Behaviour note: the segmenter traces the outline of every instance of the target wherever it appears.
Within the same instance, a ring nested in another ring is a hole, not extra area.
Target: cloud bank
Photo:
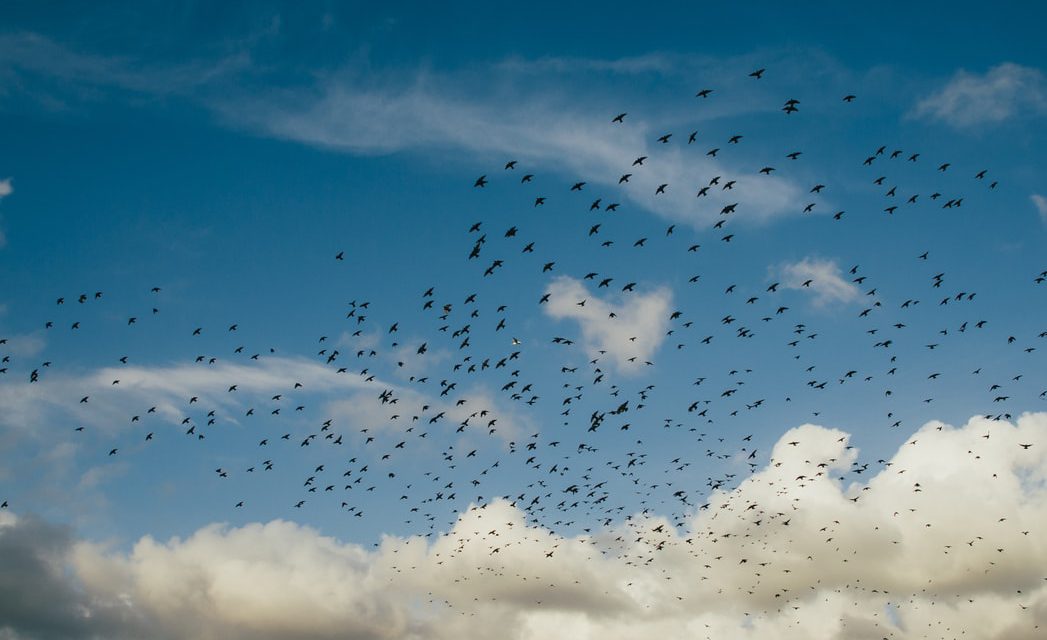
[[[858,454],[842,431],[808,424],[786,431],[774,448],[770,462],[733,489],[716,491],[679,529],[655,514],[636,514],[617,527],[570,538],[528,523],[523,511],[501,500],[470,507],[447,532],[435,539],[386,537],[374,549],[345,543],[307,527],[283,520],[234,527],[213,523],[186,537],[160,541],[145,536],[127,551],[75,539],[71,532],[31,517],[0,514],[0,634],[7,638],[136,637],[145,629],[155,638],[436,638],[659,637],[816,639],[870,638],[917,639],[930,627],[948,635],[1004,640],[1042,637],[1047,612],[1047,414],[1024,414],[1014,424],[975,418],[959,428],[933,422],[922,426],[864,485],[844,483],[837,476],[856,465]]]

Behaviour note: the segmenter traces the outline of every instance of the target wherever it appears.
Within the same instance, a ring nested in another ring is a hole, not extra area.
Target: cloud
[[[517,57],[509,58],[498,65],[499,69],[511,72],[535,74],[555,73],[560,74],[587,74],[604,72],[623,75],[636,76],[652,74],[667,75],[682,71],[684,68],[691,70],[695,65],[687,64],[688,60],[678,56],[661,53],[650,53],[640,55],[611,59],[599,59],[576,57],[555,57],[549,56],[536,59],[526,59]]]
[[[997,123],[1023,115],[1039,115],[1047,112],[1047,82],[1040,70],[1011,63],[1004,63],[990,69],[981,75],[961,70],[941,89],[919,101],[912,112],[914,116],[941,121],[958,128]]]
[[[216,411],[216,419],[225,423],[244,424],[246,410],[255,409],[259,418],[281,408],[283,421],[292,427],[317,416],[369,428],[373,434],[403,431],[412,425],[412,418],[433,418],[442,413],[437,427],[451,429],[466,424],[466,434],[496,435],[503,442],[520,438],[525,428],[534,432],[533,419],[482,385],[456,386],[444,394],[445,387],[410,386],[359,373],[337,373],[336,368],[300,358],[270,356],[244,362],[222,362],[212,365],[184,363],[161,366],[135,366],[105,367],[78,375],[56,374],[41,368],[39,381],[13,380],[0,386],[0,437],[34,440],[53,447],[55,424],[66,430],[71,421],[112,436],[133,428],[132,417],[137,415],[146,421],[148,408],[155,407],[156,417],[170,425],[185,427],[183,421],[190,418],[190,425],[204,423],[199,409]],[[16,336],[8,341],[20,352],[38,347],[36,336]],[[384,403],[380,397],[384,391],[398,402],[394,405]],[[292,411],[298,405],[310,407],[309,414]],[[474,414],[484,411],[482,420]],[[87,395],[87,404],[79,401]]]
[[[1043,223],[1047,225],[1047,198],[1039,194],[1032,194],[1030,198],[1037,210]]]
[[[117,602],[100,600],[81,590],[70,578],[68,570],[75,541],[69,529],[51,524],[32,516],[18,517],[0,512],[0,637],[16,640],[23,638],[37,640],[98,637],[124,638],[137,636],[147,630],[138,625],[131,610]]]
[[[12,194],[13,192],[13,188],[11,182],[11,178],[7,178],[0,180],[0,200]],[[2,228],[0,228],[0,248],[6,247],[7,241],[6,236]],[[0,218],[0,222],[2,222],[2,218]]]
[[[267,399],[274,392],[289,394],[296,392],[291,387],[296,381],[304,385],[298,393],[305,394],[376,390],[358,375],[337,374],[334,369],[299,358],[270,357],[248,363],[221,362],[215,365],[183,364],[149,367],[143,366],[105,367],[80,375],[52,374],[46,369],[40,370],[40,381],[32,383],[27,380],[0,386],[0,402],[7,408],[0,418],[0,425],[16,431],[32,430],[50,416],[71,414],[82,424],[113,430],[128,426],[131,415],[155,406],[157,414],[172,424],[180,424],[189,408],[190,398],[197,397],[200,406],[216,409],[222,417],[234,421],[248,403]],[[89,403],[79,403],[83,396],[89,397]],[[231,385],[236,385],[236,392],[228,391]]]
[[[7,353],[20,357],[34,357],[43,351],[47,343],[45,338],[42,332],[38,331],[33,333],[13,335],[7,337],[7,343],[6,347]],[[0,309],[0,315],[3,315],[5,309]]]
[[[663,286],[646,293],[624,294],[617,303],[604,300],[591,293],[579,280],[561,275],[552,280],[546,289],[549,299],[543,308],[546,314],[557,319],[572,319],[580,325],[584,347],[592,358],[608,356],[619,371],[638,371],[652,356],[664,340],[668,326],[672,299],[672,291]]]
[[[833,303],[847,303],[855,300],[861,295],[857,287],[843,278],[840,270],[835,261],[806,257],[797,262],[784,264],[778,269],[783,286],[788,288],[809,291],[814,295],[814,305],[823,306]]]
[[[65,109],[71,95],[78,99],[98,100],[98,89],[116,89],[144,95],[159,96],[183,95],[219,84],[235,74],[245,72],[250,66],[250,56],[244,51],[212,59],[196,59],[165,66],[150,64],[134,57],[101,55],[74,50],[41,34],[24,32],[0,35],[0,78],[9,79],[8,84],[29,92],[21,80],[23,76],[37,76],[61,81],[61,90],[49,85],[46,89],[32,89],[31,97],[51,109]]]
[[[863,485],[842,480],[845,471],[856,468],[860,456],[843,431],[808,424],[786,431],[773,448],[769,463],[734,488],[717,490],[677,526],[664,516],[639,512],[613,526],[570,537],[530,523],[525,512],[501,499],[469,507],[447,532],[432,539],[387,536],[374,549],[344,542],[284,519],[241,526],[210,524],[187,537],[158,541],[146,535],[128,551],[73,539],[70,532],[27,517],[0,515],[0,631],[16,637],[132,637],[145,628],[156,638],[494,638],[599,637],[611,640],[648,636],[808,639],[881,638],[916,640],[929,628],[963,629],[968,636],[993,640],[1038,638],[1047,622],[1047,492],[1047,414],[1025,414],[1014,423],[975,418],[958,428],[931,421],[916,432]]]
[[[637,116],[625,126],[611,126],[612,113],[593,118],[591,99],[580,95],[564,77],[547,78],[540,94],[521,94],[514,84],[491,76],[531,75],[519,63],[484,70],[484,86],[494,84],[500,88],[480,93],[470,89],[472,80],[420,72],[412,78],[359,78],[347,73],[334,74],[313,87],[299,87],[213,102],[212,106],[227,116],[228,123],[280,138],[356,154],[383,154],[425,148],[456,148],[490,161],[502,162],[511,157],[525,164],[550,167],[569,177],[621,193],[632,202],[667,219],[703,228],[716,221],[723,206],[737,204],[737,217],[758,221],[782,214],[796,213],[802,190],[790,180],[776,176],[762,176],[698,152],[695,147],[658,145],[656,138],[664,133]],[[703,200],[696,199],[697,186],[719,175],[737,182],[734,191],[713,190]],[[631,162],[639,156],[649,156],[643,167],[631,168]],[[619,180],[625,172],[634,176],[620,188]],[[661,183],[670,185],[663,195],[654,196]]]
[[[73,49],[37,33],[0,34],[0,75],[52,110],[106,97],[107,92],[188,99],[213,111],[229,126],[268,136],[355,154],[385,154],[408,150],[443,148],[464,151],[484,162],[503,162],[510,157],[597,185],[667,219],[701,228],[714,223],[724,205],[737,204],[735,218],[758,221],[799,212],[803,190],[787,177],[757,175],[745,158],[736,161],[704,155],[709,146],[679,144],[685,132],[680,130],[669,146],[654,142],[666,126],[695,128],[705,121],[751,111],[761,102],[746,98],[751,82],[735,101],[718,100],[700,112],[663,107],[657,96],[635,95],[625,100],[620,86],[612,99],[607,88],[634,76],[653,74],[669,77],[691,92],[690,77],[705,77],[724,90],[754,60],[656,54],[618,59],[550,58],[527,60],[515,58],[451,74],[429,70],[385,72],[369,70],[366,61],[319,71],[305,83],[274,72],[281,67],[252,61],[263,35],[249,37],[222,55],[163,65],[146,63],[133,56],[98,55]],[[624,126],[612,126],[605,105],[611,100],[646,107],[629,118]],[[717,175],[736,182],[734,191],[713,190],[702,200],[694,198],[698,187]],[[821,75],[834,65],[815,53],[788,63]],[[578,77],[582,73],[611,75],[594,87]],[[644,168],[630,168],[637,156],[650,157]],[[621,187],[618,180],[627,171],[635,176]],[[670,188],[655,198],[655,189],[666,182]],[[22,81],[22,76],[49,80],[35,83]]]
[[[431,419],[442,413],[442,426],[467,427],[470,434],[481,430],[486,435],[496,435],[504,441],[518,440],[526,427],[534,427],[532,419],[511,407],[507,407],[487,389],[481,386],[468,387],[452,396],[439,396],[444,387],[431,394],[416,388],[383,384],[380,389],[390,391],[397,404],[392,405],[382,401],[376,388],[367,393],[357,393],[346,397],[332,399],[325,406],[326,414],[339,421],[366,427],[372,433],[401,432],[412,426],[415,419],[424,416]],[[484,418],[478,418],[478,412],[484,412]]]

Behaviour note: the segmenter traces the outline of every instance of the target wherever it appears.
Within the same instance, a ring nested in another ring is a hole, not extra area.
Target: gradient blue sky
[[[302,544],[337,544],[384,568],[383,544],[447,544],[464,538],[477,504],[502,510],[567,547],[660,516],[684,538],[713,530],[701,505],[738,502],[785,458],[798,428],[833,470],[832,488],[844,502],[866,490],[942,422],[959,438],[992,428],[1023,443],[1047,433],[1046,327],[1047,207],[1043,11],[1020,3],[878,4],[874,6],[690,3],[638,7],[635,3],[420,6],[146,3],[100,7],[14,2],[5,7],[0,37],[0,323],[0,490],[8,542],[35,526],[56,536],[54,553],[74,569],[64,587],[91,593],[100,627],[69,619],[67,637],[135,635],[130,619],[155,621],[170,638],[254,632],[212,601],[210,621],[192,631],[178,624],[176,597],[113,614],[115,592],[147,602],[142,581],[97,578],[104,563],[178,573],[148,564],[142,541],[164,540],[171,555],[209,531],[225,545],[267,523]],[[362,625],[358,637],[484,637],[384,592],[366,595],[405,626]],[[787,620],[756,597],[731,600],[739,613],[761,610],[756,627],[733,618],[711,621],[725,632],[813,633],[810,621]],[[1046,439],[991,458],[1017,477],[1042,477]],[[623,586],[617,604],[564,602],[560,610],[599,630],[607,610],[644,601]],[[461,601],[447,606],[540,633],[530,608],[472,609]],[[60,637],[14,605],[0,627],[16,637]],[[637,615],[630,632],[678,633],[687,626],[676,612]],[[1028,508],[1024,525],[1047,524],[1044,494],[1017,483],[1012,499]],[[942,478],[971,472],[932,448],[914,462],[943,466]],[[894,611],[881,622],[906,638],[923,613]],[[323,629],[290,623],[273,637],[326,636]],[[635,570],[611,565],[592,570],[594,580]],[[523,556],[496,567],[505,576],[532,561]],[[1047,619],[1046,592],[1037,601],[1034,623]],[[873,598],[863,610],[881,614],[892,605]],[[378,403],[383,389],[400,398],[398,407]],[[593,412],[606,414],[597,432],[588,430]],[[976,501],[941,520],[978,511]],[[489,589],[515,594],[512,580]],[[482,233],[480,258],[467,257]],[[789,552],[788,539],[765,544]]]

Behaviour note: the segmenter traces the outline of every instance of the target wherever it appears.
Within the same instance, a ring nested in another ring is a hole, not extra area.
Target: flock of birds
[[[923,350],[926,363],[943,344],[961,349],[966,337],[991,331],[1022,372],[974,367],[968,374],[982,379],[991,420],[1012,420],[1012,409],[1047,400],[1047,388],[1034,397],[1017,397],[1043,364],[1037,349],[1047,332],[1011,335],[978,316],[977,292],[936,268],[933,249],[897,258],[904,268],[928,275],[912,280],[889,314],[876,275],[855,264],[842,275],[861,292],[861,336],[845,347],[878,364],[835,371],[819,365],[813,346],[831,320],[816,316],[792,323],[798,302],[790,302],[788,282],[729,283],[721,290],[696,294],[715,315],[711,320],[679,309],[669,310],[661,355],[625,353],[621,365],[607,352],[588,352],[569,328],[557,335],[536,336],[520,318],[556,301],[546,288],[534,299],[489,285],[509,272],[544,283],[561,273],[563,261],[545,250],[540,219],[514,219],[501,228],[489,218],[464,228],[460,267],[477,288],[462,292],[436,282],[416,294],[417,316],[380,320],[382,309],[356,298],[329,334],[316,337],[315,363],[361,383],[356,401],[384,423],[366,424],[325,416],[305,425],[315,412],[307,384],[291,379],[266,398],[252,397],[235,416],[227,403],[206,405],[211,389],[182,399],[177,420],[164,410],[163,401],[127,409],[130,428],[112,436],[99,458],[120,458],[180,436],[207,446],[212,435],[239,423],[240,454],[252,460],[240,469],[224,464],[214,469],[215,482],[230,496],[229,509],[250,511],[252,479],[286,463],[301,465],[299,485],[287,509],[337,509],[360,519],[372,508],[403,513],[406,527],[432,539],[448,529],[464,509],[483,510],[499,499],[524,512],[530,523],[557,534],[588,535],[622,526],[636,536],[593,539],[601,554],[642,569],[679,542],[701,566],[749,561],[719,553],[717,543],[732,534],[716,529],[686,531],[693,516],[713,508],[734,514],[752,548],[759,548],[771,529],[789,526],[792,513],[733,501],[731,491],[760,467],[778,465],[754,444],[745,416],[805,404],[813,420],[828,392],[863,385],[889,407],[885,427],[902,427],[905,407],[893,407],[894,381],[906,372],[932,386],[944,371],[906,371],[906,348]],[[704,249],[700,236],[670,224],[649,235],[623,240],[616,226],[630,199],[621,188],[648,169],[649,156],[672,144],[694,149],[699,132],[658,134],[647,151],[624,163],[619,176],[580,177],[561,193],[512,159],[472,181],[479,208],[498,205],[482,199],[495,189],[533,210],[563,205],[578,211],[558,217],[558,233],[572,243],[593,243],[608,256],[599,269],[576,274],[589,296],[568,301],[580,310],[605,293],[625,305],[646,288],[641,279],[621,278],[637,250],[649,247],[683,261],[715,249],[721,265],[741,232],[732,222],[741,204],[727,201],[709,225],[719,241]],[[920,153],[880,145],[854,160],[883,194],[882,214],[894,215],[930,202],[939,210],[963,207],[963,193],[913,192],[891,177],[925,160]],[[693,351],[734,340],[738,348],[785,354],[778,387],[753,389],[762,362],[725,362],[721,371],[694,376],[682,367],[702,357]],[[254,367],[277,355],[274,348],[251,349],[236,340],[239,322],[219,328],[192,326],[178,339],[215,340],[227,353],[190,356],[196,367],[214,367],[230,359]],[[56,297],[56,316],[40,322],[47,331],[89,332],[86,309],[108,302],[102,290]],[[668,407],[643,372],[664,357],[691,391],[688,401]],[[25,362],[1,350],[0,385],[17,378],[44,385],[60,362]],[[837,460],[809,459],[779,491],[802,503],[804,487],[827,477]],[[695,207],[734,191],[742,178],[717,174],[695,187]],[[457,540],[456,552],[482,544],[494,563],[503,548],[497,528]],[[89,430],[92,393],[65,399],[80,423],[68,426],[74,438]],[[881,458],[875,465],[855,460],[837,480],[858,483],[891,465]],[[123,315],[129,332],[161,313],[164,290],[154,287],[155,306]],[[969,186],[994,191],[1000,186],[983,167],[970,171]],[[827,185],[811,184],[808,201],[797,202],[797,212],[813,214]],[[918,314],[941,327],[913,337],[905,313]],[[703,152],[713,160],[746,140],[736,133]],[[803,593],[777,591],[772,606],[779,611],[803,599]],[[745,183],[784,171],[773,163],[753,165]],[[749,593],[760,592],[766,563],[753,562]],[[560,417],[561,427],[533,428],[532,413]],[[823,562],[840,557],[827,522]],[[541,537],[539,560],[557,557],[557,544]],[[1047,288],[1047,270],[1028,274],[1029,288]],[[802,110],[803,102],[789,97],[780,108],[790,118]],[[695,288],[713,278],[687,273],[682,284]],[[658,182],[651,199],[685,186]],[[609,118],[608,127],[629,127],[628,112]],[[805,152],[791,149],[780,155],[784,163],[798,162]],[[116,371],[135,362],[119,352],[111,363]],[[220,393],[236,398],[240,383],[231,379]],[[667,438],[681,444],[670,455],[656,443]],[[666,513],[669,524],[651,525],[644,516]],[[952,162],[935,162],[938,174],[956,173]],[[695,98],[714,101],[716,89],[702,88]],[[333,256],[336,266],[353,259],[341,250]],[[1047,443],[1021,442],[1016,445],[1025,451]],[[641,336],[631,336],[615,349],[627,349]],[[729,497],[716,504],[709,496],[719,490]],[[800,290],[819,285],[813,277],[799,284]],[[831,215],[832,225],[845,217],[842,209]],[[858,490],[850,499],[857,503],[867,496]],[[118,372],[111,393],[121,393]],[[613,310],[603,322],[620,322]],[[759,82],[766,69],[748,74]]]

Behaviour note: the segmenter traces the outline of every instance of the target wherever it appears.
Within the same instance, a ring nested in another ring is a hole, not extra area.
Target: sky
[[[829,3],[548,4],[154,3],[9,3],[0,26],[0,638],[637,638],[1041,638],[1047,625],[1047,264],[1047,60],[1042,11],[1022,3],[881,3],[867,8]]]

